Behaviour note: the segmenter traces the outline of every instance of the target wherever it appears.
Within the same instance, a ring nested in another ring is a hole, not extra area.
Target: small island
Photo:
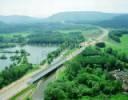
[[[0,55],[0,59],[6,59],[8,58],[4,55],[2,55],[1,57]]]

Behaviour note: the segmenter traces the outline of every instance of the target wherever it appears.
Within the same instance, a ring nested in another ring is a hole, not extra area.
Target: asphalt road
[[[38,82],[38,84],[37,88],[34,92],[32,96],[32,100],[44,100],[44,92],[48,84],[55,79],[55,73],[57,72],[55,72],[49,76],[48,77],[43,79]]]

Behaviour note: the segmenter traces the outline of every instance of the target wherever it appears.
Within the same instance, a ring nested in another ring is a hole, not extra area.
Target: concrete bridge
[[[66,59],[62,60],[61,61],[51,65],[44,70],[43,70],[31,77],[31,78],[28,83],[33,83],[38,81],[42,78],[49,74],[50,73],[54,71],[63,65],[64,62],[65,64],[66,60]]]
[[[86,47],[83,47],[81,48],[73,53],[73,54],[69,56],[59,60],[60,61],[57,61],[54,63],[50,65],[49,64],[49,68],[48,66],[44,71],[44,69],[41,71],[33,75],[30,79],[29,81],[28,79],[28,83],[32,84],[33,83],[38,81],[42,78],[49,74],[50,73],[54,71],[60,67],[67,61],[71,59],[81,53],[85,48]]]

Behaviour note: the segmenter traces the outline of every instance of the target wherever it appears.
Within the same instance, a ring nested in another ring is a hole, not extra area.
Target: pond
[[[28,58],[28,62],[34,64],[40,64],[42,60],[43,60],[47,57],[48,53],[49,53],[57,49],[57,46],[39,46],[31,45],[19,46],[17,45],[16,47],[3,49],[1,50],[8,51],[16,52],[14,51],[23,49],[31,55],[26,58]],[[10,66],[8,65],[12,64],[12,60],[11,62],[10,57],[11,56],[15,55],[15,53],[0,53],[0,56],[4,55],[8,58],[6,59],[0,59],[0,71],[4,69],[4,68]]]

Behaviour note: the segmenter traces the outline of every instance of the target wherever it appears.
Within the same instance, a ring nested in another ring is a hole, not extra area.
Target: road
[[[2,89],[1,91],[0,89],[0,100],[7,100],[11,97],[15,95],[30,85],[27,83],[31,82],[33,77],[40,75],[39,73],[43,71],[41,70],[39,70],[35,72],[28,75],[27,75],[19,80]],[[73,54],[68,56],[64,59],[59,59],[59,63],[58,65],[60,65],[63,61],[63,63],[68,60],[72,59],[73,57],[78,55],[79,54],[88,46],[93,45],[98,42],[101,41],[103,41],[105,37],[108,33],[108,32],[107,30],[102,28],[103,33],[102,34],[102,35],[98,37],[98,38],[93,41],[89,42],[85,42],[83,47],[78,50],[77,50],[72,53]],[[51,66],[53,69],[55,65],[56,67],[58,62],[58,60],[57,60],[48,67],[49,68],[51,69]],[[49,70],[44,69],[47,71]]]
[[[32,100],[44,100],[44,91],[48,84],[49,83],[54,80],[55,80],[55,76],[56,72],[55,72],[51,75],[44,81],[44,79],[40,80],[37,88],[34,92],[32,98]],[[104,34],[103,34],[98,38],[97,38],[95,42],[90,42],[86,43],[88,42],[82,43],[83,46],[84,47],[74,52],[66,58],[68,59],[66,60],[69,60],[83,51],[86,47],[90,45],[94,45],[95,43],[104,41],[106,36],[108,33],[108,31],[103,29],[102,30]],[[52,80],[51,78],[52,76]]]
[[[44,92],[48,84],[56,78],[55,75],[56,72],[53,72],[52,74],[47,77],[43,79],[38,82],[38,85],[32,96],[32,100],[43,100],[44,96]]]

